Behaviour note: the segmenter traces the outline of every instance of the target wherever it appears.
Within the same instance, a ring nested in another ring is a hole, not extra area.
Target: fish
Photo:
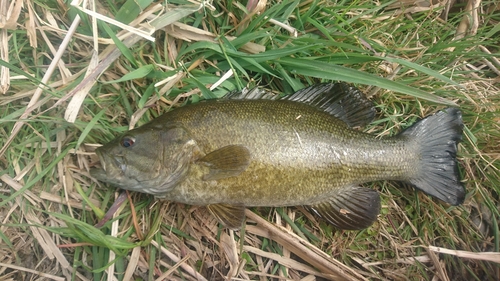
[[[463,125],[461,111],[457,108],[447,108],[420,120],[395,136],[380,138],[359,129],[371,123],[376,114],[373,104],[358,88],[342,82],[314,84],[288,96],[273,96],[261,89],[230,93],[227,97],[190,104],[172,110],[144,125],[129,131],[97,149],[100,165],[90,170],[91,177],[122,189],[150,194],[160,199],[193,205],[206,206],[218,221],[230,229],[241,229],[245,219],[245,207],[257,207],[302,206],[341,230],[359,230],[369,227],[376,221],[381,209],[379,191],[362,185],[366,183],[387,180],[407,183],[419,190],[448,204],[456,206],[464,202],[466,191],[460,177],[457,159],[457,147],[462,137]]]

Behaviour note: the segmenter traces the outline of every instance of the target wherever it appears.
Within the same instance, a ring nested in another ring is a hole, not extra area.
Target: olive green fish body
[[[460,111],[452,108],[439,112],[420,121],[398,135],[390,138],[378,138],[351,128],[357,126],[363,126],[373,118],[374,112],[370,102],[356,89],[341,83],[330,83],[311,86],[282,99],[262,99],[245,96],[197,103],[173,110],[143,126],[128,132],[97,150],[103,168],[91,170],[93,177],[121,188],[150,194],[173,201],[196,205],[205,205],[222,223],[231,228],[239,228],[244,218],[244,208],[250,206],[284,206],[303,205],[339,228],[348,229],[360,229],[371,225],[377,218],[380,208],[380,199],[376,190],[360,187],[362,183],[380,180],[396,180],[409,183],[428,194],[455,206],[464,200],[465,191],[460,182],[456,159],[457,143],[461,137],[462,127]]]
[[[330,115],[307,105],[288,101],[244,100],[224,100],[216,102],[207,102],[177,109],[153,121],[145,130],[152,126],[159,129],[165,124],[186,128],[187,132],[198,145],[201,151],[208,153],[229,145],[242,145],[248,149],[251,155],[249,167],[237,176],[211,181],[202,180],[203,176],[209,173],[209,168],[201,164],[192,164],[186,180],[180,183],[178,187],[161,196],[171,200],[196,205],[205,205],[217,203],[238,204],[249,206],[282,206],[311,204],[330,196],[334,189],[349,185],[384,179],[402,180],[408,178],[415,170],[415,160],[416,154],[411,146],[399,139],[376,139],[374,136],[350,129],[345,123]]]

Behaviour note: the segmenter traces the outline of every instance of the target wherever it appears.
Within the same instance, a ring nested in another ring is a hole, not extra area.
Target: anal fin
[[[375,222],[380,211],[380,198],[377,191],[367,188],[356,186],[350,186],[339,189],[337,193],[333,196],[324,201],[312,205],[304,206],[314,213],[326,220],[331,224],[340,229],[349,230],[360,230],[368,227]]]
[[[235,230],[240,229],[243,223],[245,216],[245,207],[240,205],[220,204],[212,204],[207,206],[208,210],[210,211],[213,216],[217,218],[219,222],[226,226],[227,228]]]

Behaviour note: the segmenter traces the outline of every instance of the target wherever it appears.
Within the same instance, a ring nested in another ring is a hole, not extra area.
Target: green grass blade
[[[283,58],[278,61],[283,65],[290,67],[292,73],[331,80],[338,80],[353,83],[365,84],[379,87],[400,93],[406,94],[418,98],[430,101],[435,103],[452,106],[458,106],[453,102],[442,98],[399,82],[389,80],[374,75],[338,65],[334,65],[323,62],[287,58]]]
[[[105,213],[91,202],[90,198],[88,198],[84,191],[82,189],[79,183],[77,182],[75,182],[75,188],[82,198],[86,205],[90,206],[90,207],[94,212],[96,216],[100,219],[101,219],[104,217]]]
[[[144,9],[148,6],[154,1],[151,0],[127,0],[120,8],[117,13],[115,17],[116,20],[126,24],[130,23],[132,21],[137,18],[137,17],[142,11]]]
[[[16,66],[1,59],[0,60],[0,65],[5,67],[14,72],[25,77],[29,80],[38,85],[39,84],[41,84],[41,80],[38,79],[29,74],[20,68]],[[44,86],[48,87],[47,85]]]
[[[457,86],[461,88],[464,88],[460,84],[443,75],[438,72],[431,69],[410,61],[398,58],[386,57],[381,57],[381,59],[391,62],[400,64],[416,70],[420,72],[424,73],[435,78],[443,81],[452,85]]]
[[[12,249],[13,249],[14,246],[10,240],[3,232],[4,231],[0,231],[0,240],[4,242],[6,246]]]
[[[185,5],[173,9],[169,11],[168,11],[160,17],[156,19],[151,22],[151,25],[158,28],[159,27],[163,27],[173,23],[195,12],[200,10],[203,6],[201,5]]]
[[[104,115],[105,111],[104,109],[102,110],[96,114],[81,133],[79,137],[75,146],[75,149],[79,148],[81,144],[86,138],[87,136],[101,118]]]
[[[129,61],[135,66],[139,65],[138,64],[131,50],[119,39],[118,38],[115,33],[105,22],[99,21],[99,25],[103,28],[113,41],[114,42],[116,46],[120,51],[127,59]]]
[[[129,242],[124,239],[105,234],[99,229],[82,221],[75,219],[70,216],[60,213],[50,212],[50,215],[60,219],[66,222],[75,235],[81,239],[81,241],[93,244],[98,246],[107,248],[113,251],[118,254],[123,254],[123,250],[132,249],[138,245],[135,243]]]
[[[120,78],[116,80],[109,81],[103,82],[103,84],[107,84],[116,83],[127,81],[134,80],[146,77],[149,74],[154,70],[154,65],[148,64],[150,65],[145,65],[138,68],[126,74]]]

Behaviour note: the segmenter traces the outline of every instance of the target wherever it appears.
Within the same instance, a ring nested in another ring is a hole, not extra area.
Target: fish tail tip
[[[462,138],[463,125],[461,111],[457,108],[448,108],[433,115],[427,117],[421,120],[414,125],[403,132],[402,134],[416,141],[420,149],[420,156],[421,162],[417,176],[408,181],[418,189],[447,203],[453,205],[459,205],[464,202],[466,193],[464,185],[462,184],[458,166],[458,162],[456,157],[458,148],[457,147]]]

